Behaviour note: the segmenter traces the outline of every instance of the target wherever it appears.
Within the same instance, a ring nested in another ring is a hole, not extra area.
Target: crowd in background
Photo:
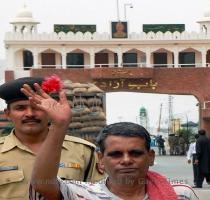
[[[166,144],[164,143],[168,142],[165,140],[168,140],[169,150],[169,155],[186,155],[186,153],[188,149],[189,145],[187,141],[186,141],[182,135],[180,135],[170,134],[168,138],[169,139],[164,139],[162,135],[158,135],[152,138],[151,145],[153,147],[158,147],[158,154],[161,155],[166,155],[167,153],[166,148]]]
[[[191,135],[194,136],[190,138],[189,141],[190,142],[186,141],[182,134],[178,135],[174,134],[170,134],[168,138],[169,152],[168,154],[171,156],[176,155],[182,155],[187,156],[187,161],[189,164],[192,163],[193,169],[193,171],[194,187],[198,188],[202,188],[203,183],[206,178],[207,185],[208,184],[210,184],[210,139],[207,134],[205,130],[201,129],[202,130],[199,130],[197,134]],[[158,154],[159,156],[164,155],[166,155],[166,149],[165,144],[166,140],[161,136],[163,135],[159,135],[155,137],[154,136],[151,142],[151,146],[156,147],[158,147]]]

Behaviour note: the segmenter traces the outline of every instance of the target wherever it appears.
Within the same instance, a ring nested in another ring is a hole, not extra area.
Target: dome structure
[[[147,111],[145,107],[141,107],[139,112],[141,117],[143,115],[144,117],[147,113]]]
[[[210,10],[209,10],[204,13],[204,17],[210,17]]]
[[[196,22],[200,24],[200,32],[205,34],[208,35],[210,34],[210,7],[208,6],[209,9],[208,10],[204,12],[203,18]]]
[[[201,18],[198,22],[198,23],[205,22],[210,22],[210,8],[208,8],[204,13],[203,18]]]
[[[26,6],[25,4],[22,9],[20,9],[15,18],[10,22],[13,26],[13,31],[16,32],[24,33],[26,32],[30,33],[37,32],[37,24],[39,24],[39,22],[34,20],[32,13]]]
[[[12,21],[11,24],[20,23],[32,23],[37,24],[40,22],[35,21],[33,17],[32,12],[28,9],[26,5],[24,5],[23,8],[21,8],[18,12],[16,16]]]

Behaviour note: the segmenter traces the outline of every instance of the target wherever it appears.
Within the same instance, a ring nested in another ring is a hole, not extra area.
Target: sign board
[[[111,22],[111,28],[112,38],[115,38],[113,39],[117,38],[121,39],[124,38],[128,38],[128,29],[127,22],[123,21],[118,21],[116,22]]]
[[[71,24],[54,24],[54,32],[58,33],[61,32],[66,32],[64,33],[72,32],[76,33],[77,32],[81,32],[83,33],[88,32],[92,33],[96,32],[96,25],[87,25]]]
[[[173,33],[173,32],[177,31],[181,33],[181,32],[185,31],[185,24],[143,24],[143,32],[147,33],[153,31],[151,32],[157,33],[159,31],[164,33],[168,31]]]

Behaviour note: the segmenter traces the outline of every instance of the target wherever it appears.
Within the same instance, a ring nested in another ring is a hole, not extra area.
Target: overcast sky
[[[97,24],[97,32],[110,32],[110,21],[113,21],[117,19],[117,13],[116,0],[0,0],[1,4],[0,9],[0,21],[1,27],[0,38],[0,42],[3,41],[4,35],[6,31],[11,31],[12,27],[9,23],[15,16],[20,8],[22,8],[25,3],[33,13],[34,18],[42,23],[38,27],[39,32],[51,32],[53,29],[53,24]],[[133,3],[133,9],[127,7],[126,11],[127,15],[127,19],[129,22],[129,32],[141,32],[142,28],[142,24],[151,23],[182,23],[186,25],[186,31],[198,31],[199,27],[196,21],[203,17],[204,11],[210,10],[210,0],[175,0],[177,1],[169,0],[119,0],[120,19],[124,20],[124,3]],[[0,43],[0,58],[4,58],[4,52],[3,43]]]
[[[0,59],[4,59],[5,55],[3,41],[5,32],[12,30],[12,26],[9,23],[15,16],[20,8],[22,8],[25,3],[32,12],[35,19],[39,21],[38,30],[40,32],[52,32],[53,28],[53,24],[97,24],[97,32],[110,32],[110,21],[115,21],[117,18],[117,13],[116,0],[34,0],[0,0],[1,4],[0,9],[0,22],[1,26],[0,37]],[[119,0],[120,19],[124,20],[124,3],[133,3],[133,8],[126,8],[127,19],[129,23],[129,32],[142,32],[142,24],[157,23],[182,23],[186,25],[186,31],[199,31],[199,25],[195,22],[203,17],[204,12],[210,10],[210,0],[178,0],[174,1],[170,0]],[[154,125],[157,123],[157,119],[159,115],[159,111],[160,103],[163,103],[163,111],[165,116],[167,116],[167,106],[168,96],[150,95],[130,93],[128,95],[116,93],[113,95],[107,95],[107,101],[112,102],[107,105],[108,122],[123,120],[136,121],[136,116],[138,116],[138,111],[141,106],[144,106],[148,109],[150,118],[150,123]],[[196,121],[198,118],[197,108],[195,105],[197,100],[193,97],[174,97],[174,113],[182,113],[181,116],[188,114],[190,119]]]

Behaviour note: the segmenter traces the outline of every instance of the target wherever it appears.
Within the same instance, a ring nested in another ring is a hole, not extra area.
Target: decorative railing
[[[125,40],[123,41],[130,40],[178,40],[176,41],[183,40],[193,40],[210,39],[210,35],[204,34],[206,33],[190,32],[173,32],[175,33],[167,32],[164,33],[160,32],[155,33],[153,32],[146,33],[142,32],[140,33],[136,33],[134,32],[129,34],[127,39],[112,39],[111,34],[107,33],[108,32],[102,33],[95,32],[93,34],[89,32],[84,33],[80,32],[75,33],[71,32],[66,33],[62,32],[58,33],[58,34],[54,32],[50,33],[19,33],[7,32],[5,36],[5,41],[16,40],[30,40],[41,41],[39,40],[48,41],[72,41],[70,40],[78,41],[82,40],[89,41],[115,40],[119,41],[120,40]]]
[[[75,69],[84,68],[88,69],[93,67],[90,65],[68,65],[64,66],[60,65],[35,65],[37,66],[25,67],[21,66],[15,67],[15,70],[21,70],[25,69],[26,70],[30,70],[31,68],[42,69]],[[135,67],[140,68],[147,68],[147,67],[146,63],[122,63],[121,66],[123,68]],[[94,68],[115,68],[119,66],[115,63],[110,63],[108,64],[94,64]],[[199,67],[203,67],[201,63],[193,63],[189,64],[178,64],[178,67],[181,68],[185,68],[194,67],[192,68]],[[170,68],[175,68],[175,65],[173,64],[151,64],[151,67],[149,68],[157,68],[161,67]],[[210,67],[210,64],[208,64],[207,67]]]

